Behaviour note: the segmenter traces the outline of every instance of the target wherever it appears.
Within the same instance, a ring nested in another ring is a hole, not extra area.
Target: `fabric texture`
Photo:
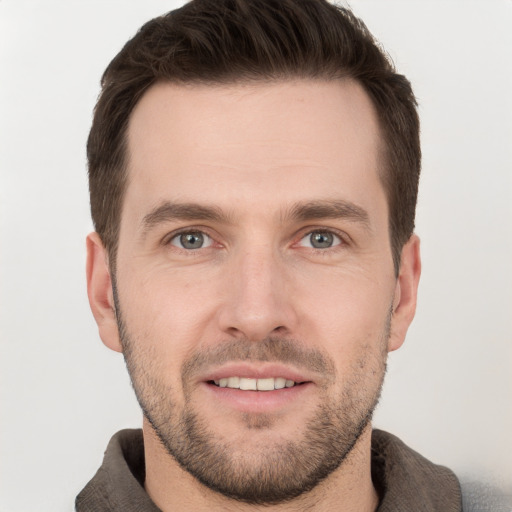
[[[372,479],[377,490],[384,489],[378,512],[399,512],[403,511],[428,512],[432,511],[447,512],[462,512],[462,499],[460,487],[458,480],[454,473],[446,467],[433,464],[418,453],[411,449],[395,436],[379,430],[374,430],[372,436]]]
[[[377,512],[462,512],[460,484],[455,475],[447,468],[433,464],[419,454],[409,448],[395,436],[379,430],[374,430],[372,436],[372,478],[381,500]],[[102,465],[94,477],[76,498],[75,506],[77,512],[119,511],[128,512],[156,512],[160,510],[153,502],[144,489],[145,471],[143,438],[141,429],[121,430],[114,435],[107,448]]]

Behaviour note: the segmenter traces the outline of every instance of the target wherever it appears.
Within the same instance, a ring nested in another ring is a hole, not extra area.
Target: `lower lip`
[[[274,412],[292,405],[296,405],[312,390],[313,384],[308,382],[288,388],[270,391],[248,391],[224,387],[224,388],[209,383],[203,382],[203,386],[208,394],[208,397],[227,407],[244,412],[263,413]]]

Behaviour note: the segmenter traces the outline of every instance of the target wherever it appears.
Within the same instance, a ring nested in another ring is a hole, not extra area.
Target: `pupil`
[[[189,234],[184,234],[180,236],[180,241],[183,247],[187,249],[195,249],[200,248],[203,244],[204,238],[201,233],[187,233]]]
[[[327,248],[332,246],[333,240],[333,235],[330,233],[317,232],[312,234],[310,238],[311,245],[316,248]]]

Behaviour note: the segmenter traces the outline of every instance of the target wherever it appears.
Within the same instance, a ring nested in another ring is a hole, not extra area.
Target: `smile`
[[[310,376],[280,364],[274,364],[268,363],[261,365],[242,363],[231,363],[214,370],[209,375],[205,375],[201,380],[208,406],[212,406],[217,411],[236,411],[253,414],[280,412],[282,415],[285,411],[302,410],[303,401],[318,389]]]
[[[270,391],[293,387],[299,384],[292,380],[286,379],[282,377],[270,378],[249,378],[233,376],[233,377],[222,378],[218,380],[214,380],[213,382],[217,387],[254,391]]]

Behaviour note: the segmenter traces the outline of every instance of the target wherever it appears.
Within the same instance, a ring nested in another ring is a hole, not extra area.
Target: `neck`
[[[253,505],[240,502],[222,495],[207,488],[181,467],[166,451],[149,423],[144,418],[144,438],[146,469],[145,488],[154,503],[164,512],[193,510],[199,512],[234,511],[238,512],[273,511],[279,512],[296,511],[324,511],[337,510],[341,512],[374,512],[378,505],[378,496],[371,481],[371,425],[367,427],[350,453],[340,467],[311,491],[288,502],[274,505]]]

